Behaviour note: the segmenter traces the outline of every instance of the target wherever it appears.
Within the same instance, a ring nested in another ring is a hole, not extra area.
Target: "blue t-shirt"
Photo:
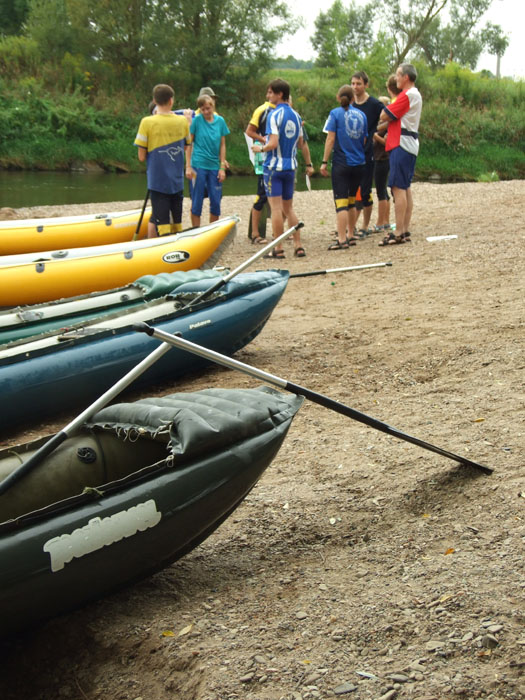
[[[214,113],[212,122],[207,122],[202,114],[198,114],[193,120],[190,127],[190,133],[194,135],[193,148],[191,160],[191,165],[195,168],[200,168],[210,170],[218,170],[220,163],[219,159],[220,151],[221,137],[229,134],[230,132],[223,117]]]
[[[297,144],[299,139],[302,135],[302,121],[299,115],[286,103],[280,103],[275,109],[270,112],[267,120],[266,135],[275,134],[280,138],[276,149],[267,152],[264,164],[264,170],[295,170],[297,167]]]
[[[368,131],[367,119],[363,112],[350,105],[346,110],[342,107],[335,108],[330,113],[324,127],[324,132],[335,132],[336,136],[334,146],[332,163],[353,166],[365,164],[364,142]]]

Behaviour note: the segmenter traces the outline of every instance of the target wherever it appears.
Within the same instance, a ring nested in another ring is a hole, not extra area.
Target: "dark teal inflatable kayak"
[[[285,290],[289,276],[288,271],[269,270],[237,275],[207,299],[187,308],[182,308],[201,292],[210,288],[215,280],[201,279],[179,286],[175,293],[103,318],[0,347],[0,434],[17,425],[28,425],[59,412],[85,406],[104,392],[155,348],[159,342],[133,330],[133,323],[144,321],[172,333],[180,332],[187,339],[226,355],[230,355],[250,342],[262,329]],[[205,361],[190,353],[172,349],[146,372],[134,387],[174,377],[204,365]]]
[[[263,387],[256,389],[209,389],[194,393],[182,393],[106,407],[32,471],[0,497],[0,636],[4,637],[83,604],[169,565],[202,542],[241,502],[276,455],[303,398]],[[45,442],[47,438],[0,451],[0,480],[4,479]]]

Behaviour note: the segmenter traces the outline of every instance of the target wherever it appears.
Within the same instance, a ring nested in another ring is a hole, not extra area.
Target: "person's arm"
[[[259,144],[255,144],[252,146],[252,150],[255,154],[259,152],[262,153],[277,149],[279,141],[279,136],[276,134],[270,134],[267,143],[263,145]]]
[[[220,163],[220,168],[218,172],[218,179],[221,183],[225,180],[226,174],[225,170],[227,166],[226,155],[226,146],[225,135],[221,136],[219,155]]]
[[[312,164],[310,150],[307,141],[302,137],[300,137],[299,144],[304,161],[305,161],[306,171],[309,176],[313,175],[315,171]]]
[[[147,149],[143,147],[139,146],[138,149],[138,160],[141,162],[145,162],[147,158]]]
[[[246,135],[253,139],[255,141],[264,141],[264,137],[258,132],[256,127],[251,123],[249,123],[245,131]]]
[[[323,161],[320,168],[320,172],[322,176],[328,176],[327,165],[329,159],[333,149],[335,142],[335,132],[329,131],[327,133],[323,157]]]
[[[193,145],[193,134],[190,134],[190,138],[191,140],[190,144],[186,144],[185,147],[186,174],[186,178],[190,180],[193,179],[195,173],[194,172],[191,166],[191,161]]]

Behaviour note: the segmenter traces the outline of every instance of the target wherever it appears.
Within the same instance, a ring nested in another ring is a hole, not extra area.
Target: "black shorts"
[[[155,223],[159,235],[164,235],[180,231],[182,227],[183,191],[178,192],[173,194],[169,194],[151,190],[150,195],[152,207],[152,215],[151,220]],[[172,218],[172,227],[170,224],[170,213]]]
[[[361,197],[361,201],[357,204],[359,210],[365,207],[372,206],[373,202],[372,193],[372,189],[374,173],[374,161],[372,160],[365,163],[362,178],[360,183]]]
[[[374,179],[377,196],[378,201],[388,201],[389,197],[387,188],[387,184],[390,166],[389,158],[381,160],[375,161]]]
[[[336,209],[336,211],[342,211],[355,207],[355,197],[362,178],[365,165],[351,166],[339,164],[332,164],[331,176],[333,193]]]
[[[259,175],[258,178],[256,199],[252,207],[258,211],[261,211],[264,205],[267,201],[267,196],[265,187],[264,183],[264,179],[263,175]]]

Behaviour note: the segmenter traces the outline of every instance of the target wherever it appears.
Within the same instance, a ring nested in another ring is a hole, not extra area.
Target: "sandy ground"
[[[486,698],[516,700],[525,697],[525,574],[523,564],[525,537],[523,300],[525,279],[523,203],[525,181],[484,184],[416,185],[412,244],[379,249],[377,233],[346,251],[328,252],[334,217],[330,192],[299,193],[295,208],[306,224],[303,240],[308,257],[296,260],[287,242],[285,266],[295,272],[391,261],[392,267],[291,279],[284,297],[260,335],[237,358],[329,396],[433,444],[495,468],[490,477],[305,401],[277,458],[245,502],[216,533],[184,559],[143,582],[1,645],[0,697],[4,700],[170,700],[303,700],[334,697],[429,700]],[[154,391],[194,390],[210,386],[253,386],[257,382],[232,371],[216,367]],[[223,263],[233,267],[255,252],[245,236],[251,197],[234,197],[223,200],[223,213],[243,216],[238,237]],[[135,203],[18,210],[19,217],[129,208]],[[31,434],[59,429],[72,416],[60,416],[55,423],[32,425]],[[458,239],[427,243],[426,236],[452,234]],[[30,431],[20,431],[11,442],[23,441]],[[255,267],[271,267],[266,259]]]

